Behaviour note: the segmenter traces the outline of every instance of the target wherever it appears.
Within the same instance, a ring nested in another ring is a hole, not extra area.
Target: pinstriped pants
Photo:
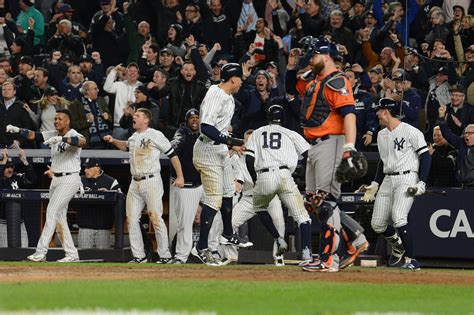
[[[163,211],[162,201],[163,191],[162,179],[160,174],[155,174],[155,177],[139,181],[132,180],[126,199],[126,210],[129,232],[130,243],[133,256],[140,259],[145,257],[144,247],[142,235],[140,229],[139,222],[142,211],[146,205],[150,221],[153,226],[157,243],[157,251],[160,258],[171,258],[171,254],[168,247],[168,239],[167,228],[162,217]]]
[[[67,213],[68,205],[70,201],[78,191],[81,184],[80,176],[77,172],[75,174],[53,178],[50,187],[49,203],[46,212],[46,222],[37,246],[36,253],[47,254],[49,244],[55,231],[55,229],[59,237],[63,248],[67,256],[78,257],[78,252],[74,245],[70,231],[67,222]]]

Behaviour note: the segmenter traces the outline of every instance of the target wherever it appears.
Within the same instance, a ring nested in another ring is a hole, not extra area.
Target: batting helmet
[[[326,54],[330,55],[333,59],[338,60],[342,59],[340,55],[339,54],[336,44],[325,39],[312,39],[308,45],[308,53],[313,54]]]
[[[282,124],[284,120],[285,116],[284,110],[282,106],[277,104],[270,106],[267,111],[267,121],[270,123],[275,123]]]
[[[374,107],[375,111],[377,111],[380,109],[388,109],[392,116],[395,117],[399,115],[400,114],[400,110],[399,106],[395,100],[388,98],[381,98],[378,103]]]
[[[224,65],[223,65],[221,69],[221,75],[222,81],[226,82],[227,81],[231,78],[235,76],[236,77],[242,77],[243,73],[241,65],[237,63],[228,63]]]

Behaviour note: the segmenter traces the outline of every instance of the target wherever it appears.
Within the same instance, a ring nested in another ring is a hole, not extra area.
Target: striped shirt
[[[82,149],[81,147],[73,146],[68,144],[64,142],[61,142],[51,145],[51,169],[56,173],[67,173],[80,172],[81,168],[81,164],[80,157]],[[45,131],[41,133],[45,141],[51,138],[59,135],[57,130],[52,131]],[[63,137],[78,137],[85,138],[79,133],[73,129],[70,129]]]
[[[409,171],[418,172],[419,166],[419,160],[418,156],[429,150],[423,135],[420,130],[406,123],[401,122],[394,130],[390,131],[386,128],[385,128],[378,133],[377,141],[380,157],[384,164],[384,168],[383,170],[385,174],[389,173]]]
[[[212,85],[207,92],[200,107],[200,123],[214,126],[217,130],[223,134],[228,135],[228,129],[230,126],[233,115],[234,114],[235,104],[233,96],[228,94],[217,85]],[[207,138],[204,134],[200,133],[206,138]]]
[[[246,153],[255,157],[255,170],[257,171],[266,168],[285,166],[289,168],[293,172],[297,166],[298,156],[308,150],[310,146],[303,137],[296,132],[283,127],[279,125],[272,124],[259,128],[253,132],[249,140],[246,145]]]
[[[160,158],[161,152],[167,155],[169,155],[174,152],[168,139],[159,131],[152,128],[148,128],[143,133],[136,132],[128,139],[127,146],[129,148],[130,160],[130,167],[132,176],[140,176],[159,173],[161,169],[160,162]]]

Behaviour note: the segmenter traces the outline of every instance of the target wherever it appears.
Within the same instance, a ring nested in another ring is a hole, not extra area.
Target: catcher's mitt
[[[349,151],[344,153],[346,154],[337,168],[335,176],[337,181],[342,183],[346,183],[351,181],[362,177],[366,175],[368,168],[367,161],[363,154],[357,151]]]

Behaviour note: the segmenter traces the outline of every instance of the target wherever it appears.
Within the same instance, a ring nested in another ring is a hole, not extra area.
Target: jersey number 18
[[[281,141],[282,135],[278,132],[271,132],[269,135],[266,131],[262,133],[263,140],[263,144],[262,148],[279,149],[281,148]]]

